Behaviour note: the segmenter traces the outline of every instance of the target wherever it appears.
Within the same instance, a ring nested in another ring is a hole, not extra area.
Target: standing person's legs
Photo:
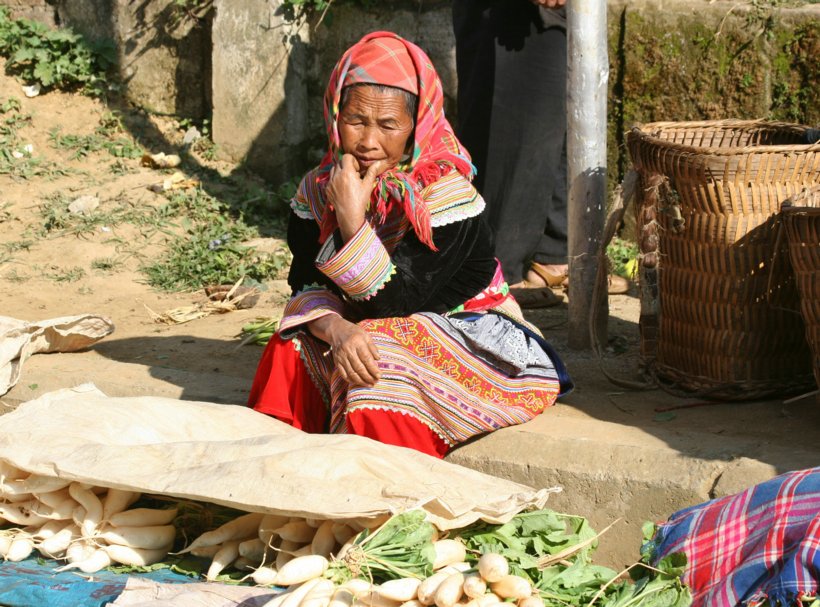
[[[540,30],[538,11],[526,0],[502,2],[507,24],[514,33],[499,31],[496,41],[493,102],[483,192],[489,207],[488,218],[496,234],[496,252],[509,283],[519,283],[525,276],[528,262],[534,257],[543,263],[566,264],[566,201],[565,168],[561,162],[566,130],[566,33],[558,28]],[[519,20],[515,25],[509,21],[514,17]],[[498,20],[499,27],[506,21]]]
[[[456,134],[471,156],[477,171],[473,184],[480,192],[483,188],[490,131],[490,122],[492,107],[495,58],[495,36],[493,24],[490,20],[490,6],[494,3],[489,0],[453,0],[452,7],[453,30],[456,42],[456,62],[458,81]]]

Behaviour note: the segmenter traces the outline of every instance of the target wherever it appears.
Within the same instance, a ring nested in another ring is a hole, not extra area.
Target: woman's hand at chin
[[[387,160],[379,160],[370,165],[364,175],[360,175],[358,162],[352,154],[343,154],[340,164],[334,166],[331,170],[330,177],[325,193],[326,202],[334,209],[343,240],[347,242],[361,227],[365,219],[365,214],[370,202],[371,196],[376,179],[388,166]]]

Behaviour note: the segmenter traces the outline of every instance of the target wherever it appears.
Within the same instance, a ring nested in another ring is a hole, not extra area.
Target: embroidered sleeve
[[[313,216],[308,198],[308,180],[311,178],[312,172],[310,172],[301,180],[296,193],[290,202],[290,206],[296,216],[302,219],[313,219]]]
[[[388,252],[377,235],[368,223],[364,223],[357,233],[337,251],[335,239],[329,237],[320,251],[316,261],[316,267],[329,278],[354,301],[368,299],[385,286],[395,272],[395,268]]]
[[[297,328],[304,324],[330,314],[342,315],[344,310],[344,304],[337,295],[319,285],[310,285],[290,299],[285,308],[279,328],[279,332],[282,338],[287,339],[293,336]]]
[[[422,194],[430,210],[432,227],[436,228],[456,222],[476,217],[482,213],[486,205],[484,200],[471,183],[457,172],[453,172],[427,187]]]

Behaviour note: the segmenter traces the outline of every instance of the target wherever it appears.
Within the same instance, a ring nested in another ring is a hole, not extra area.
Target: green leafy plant
[[[637,274],[637,269],[638,247],[637,243],[618,237],[614,237],[607,248],[607,256],[610,262],[612,272],[617,275],[629,279],[634,279]]]
[[[11,20],[8,9],[0,6],[0,54],[8,58],[6,69],[30,84],[39,83],[44,87],[69,88],[80,88],[89,93],[101,93],[106,80],[106,72],[116,61],[116,50],[110,41],[90,41],[69,29],[50,29],[44,24],[26,19]]]
[[[290,263],[290,252],[283,248],[272,253],[261,253],[252,247],[245,246],[241,242],[260,235],[257,230],[247,225],[241,216],[235,219],[231,217],[224,204],[200,190],[195,190],[193,194],[177,193],[172,196],[172,203],[178,210],[187,209],[181,224],[185,234],[173,237],[168,241],[166,251],[161,258],[142,267],[151,285],[164,290],[196,289],[209,284],[234,283],[242,277],[258,281],[278,277]]]

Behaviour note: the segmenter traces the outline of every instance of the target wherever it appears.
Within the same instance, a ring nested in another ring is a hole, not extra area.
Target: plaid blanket
[[[672,553],[684,552],[689,560],[683,580],[692,589],[694,606],[721,607],[760,605],[767,597],[772,605],[795,605],[798,599],[816,595],[820,576],[820,467],[783,474],[732,496],[714,500],[679,511],[660,527],[651,541],[644,549],[649,552],[653,563]]]

